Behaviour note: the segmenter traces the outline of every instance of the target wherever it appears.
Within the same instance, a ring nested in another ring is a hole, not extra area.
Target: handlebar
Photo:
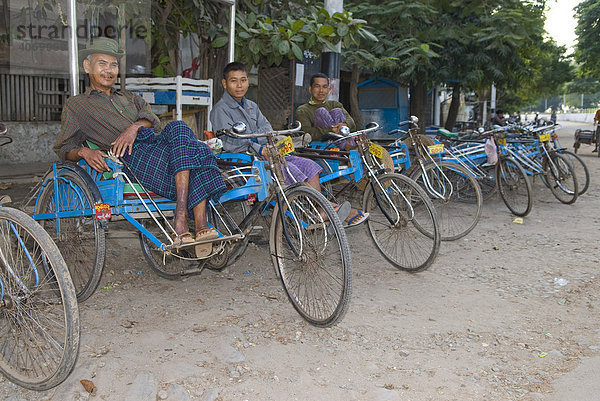
[[[380,128],[379,124],[374,122],[370,122],[365,129],[353,132],[350,132],[349,128],[345,126],[340,127],[341,134],[329,133],[330,136],[336,137],[340,139],[345,139],[360,135],[365,134],[376,131]]]
[[[277,131],[272,131],[261,133],[249,134],[245,134],[246,126],[244,122],[238,122],[234,124],[231,129],[226,129],[220,130],[215,133],[216,136],[225,135],[233,136],[233,137],[246,139],[253,138],[265,137],[279,135],[286,135],[300,131],[301,127],[301,123],[298,121],[296,121],[296,126],[290,129]]]

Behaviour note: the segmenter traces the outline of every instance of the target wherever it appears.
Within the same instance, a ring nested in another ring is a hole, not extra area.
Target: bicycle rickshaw
[[[419,134],[418,118],[412,115],[411,120],[399,123],[399,127],[410,123],[408,130],[397,129],[387,134],[402,134],[399,138],[384,146],[391,154],[396,171],[401,172],[420,184],[431,199],[436,209],[442,240],[455,240],[465,236],[474,229],[480,219],[483,198],[480,186],[473,173],[468,169],[461,165],[444,160],[443,156],[446,150],[443,143],[430,144],[424,142],[424,137]],[[402,151],[406,146],[404,142],[408,142],[408,150]]]
[[[370,235],[379,252],[396,268],[411,272],[418,272],[426,269],[434,262],[439,251],[441,236],[435,208],[425,191],[413,180],[403,175],[387,171],[378,161],[382,155],[382,148],[366,139],[366,135],[379,129],[377,123],[371,123],[363,130],[351,132],[346,127],[342,127],[341,134],[329,134],[341,139],[355,138],[356,148],[350,151],[332,150],[336,143],[322,142],[312,143],[313,148],[300,148],[296,150],[299,156],[312,158],[319,161],[324,171],[319,179],[329,199],[337,202],[337,198],[343,195],[349,197],[358,192],[362,209],[370,214],[366,224]],[[364,190],[360,191],[357,184],[361,181],[365,183]]]
[[[78,307],[74,287],[64,260],[52,239],[31,217],[19,210],[1,206],[5,197],[0,196],[0,371],[11,381],[23,387],[34,390],[47,390],[63,382],[73,369],[78,354],[80,329]],[[0,123],[0,146],[13,141],[5,135],[6,127]]]
[[[597,152],[598,157],[600,157],[599,147],[600,145],[600,124],[595,124],[594,130],[584,129],[577,129],[574,134],[575,141],[573,147],[576,154],[582,144],[586,144],[595,146],[593,152]]]
[[[111,156],[106,160],[111,172],[101,174],[90,168],[84,161],[55,163],[44,179],[35,200],[35,211],[33,215],[53,237],[69,266],[79,301],[87,299],[98,286],[104,264],[106,241],[105,236],[109,222],[124,218],[138,231],[143,254],[153,270],[162,277],[173,279],[201,272],[204,267],[221,268],[243,253],[254,218],[271,210],[270,251],[276,271],[292,304],[304,319],[317,326],[329,326],[335,324],[343,315],[347,309],[351,291],[351,260],[346,237],[338,216],[331,205],[319,192],[299,182],[284,189],[282,170],[287,165],[273,136],[299,132],[300,126],[293,129],[259,134],[267,137],[270,161],[231,162],[224,171],[229,190],[217,201],[208,201],[207,212],[209,223],[220,233],[217,239],[184,243],[172,238],[172,234],[177,235],[167,219],[175,208],[175,201],[159,197],[146,191],[123,162]],[[212,242],[213,249],[209,257],[199,258],[193,253],[194,245]],[[244,135],[245,124],[236,124],[232,129],[217,133],[245,137],[255,137],[260,135]],[[248,197],[257,198],[254,207],[249,208]]]

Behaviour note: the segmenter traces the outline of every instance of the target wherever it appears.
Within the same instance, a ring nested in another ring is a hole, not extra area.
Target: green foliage
[[[564,57],[565,49],[543,39],[544,1],[528,0],[505,0],[501,2],[486,0],[396,0],[387,2],[350,0],[349,7],[356,17],[368,20],[370,30],[380,39],[375,46],[368,47],[363,44],[361,50],[369,49],[368,53],[356,52],[343,56],[347,64],[362,61],[364,66],[376,73],[407,84],[442,82],[457,84],[464,90],[482,92],[494,83],[505,100],[514,104],[527,102],[537,97],[557,93],[573,75],[569,60]]]
[[[359,64],[378,73],[401,82],[414,83],[422,79],[429,79],[430,73],[433,69],[433,60],[438,57],[437,51],[440,47],[435,41],[437,30],[433,23],[440,11],[433,6],[430,1],[418,1],[398,0],[386,2],[379,2],[375,0],[363,1],[353,0],[346,3],[355,16],[368,21],[370,30],[379,40],[375,43],[362,41],[355,51],[343,55],[345,63]]]
[[[324,46],[331,51],[336,51],[336,44],[341,43],[342,48],[350,46],[361,38],[375,38],[372,34],[365,29],[365,21],[352,18],[352,14],[347,11],[339,12],[331,15],[323,8],[318,8],[312,5],[295,14],[296,18],[292,18],[290,13],[277,18],[278,13],[274,12],[270,15],[263,13],[258,13],[259,6],[248,12],[240,9],[236,14],[236,34],[235,45],[236,59],[248,65],[256,65],[263,63],[268,66],[279,65],[285,60],[295,58],[303,61],[305,51],[309,51],[318,56]],[[217,48],[227,45],[228,37],[224,35],[216,38],[212,42],[212,46]],[[272,3],[269,10],[273,12]]]
[[[155,76],[160,77],[167,77],[176,75],[170,63],[170,60],[168,56],[164,56],[159,58],[156,67],[152,68],[152,72]]]
[[[578,42],[576,48],[575,56],[580,65],[581,70],[584,75],[594,77],[600,80],[600,3],[596,0],[582,0],[575,9],[578,22],[576,28],[576,33],[578,36]]]
[[[565,92],[568,93],[575,93],[579,94],[584,93],[584,94],[591,93],[600,92],[600,80],[590,77],[578,77],[573,80],[566,85]]]

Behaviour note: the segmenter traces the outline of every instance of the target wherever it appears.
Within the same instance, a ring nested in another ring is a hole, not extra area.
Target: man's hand
[[[106,154],[100,150],[96,149],[91,149],[83,147],[79,149],[77,153],[80,158],[84,158],[90,167],[99,172],[109,171],[109,168],[105,160]]]
[[[339,123],[331,127],[332,131],[336,134],[340,134],[340,127],[345,126],[347,126],[348,125],[344,122],[340,123]]]
[[[116,140],[111,143],[112,147],[112,152],[118,157],[122,157],[127,151],[130,156],[131,155],[134,142],[137,136],[137,133],[141,126],[140,124],[134,123],[118,136]]]
[[[261,155],[265,160],[269,161],[269,154],[268,149],[265,145],[265,148],[264,146],[261,152]]]

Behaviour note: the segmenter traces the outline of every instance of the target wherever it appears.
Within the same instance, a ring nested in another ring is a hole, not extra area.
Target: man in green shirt
[[[302,125],[302,130],[310,134],[313,141],[323,141],[328,139],[327,134],[331,132],[338,134],[341,126],[348,126],[352,132],[356,130],[356,124],[352,118],[340,102],[333,100],[326,100],[330,90],[329,78],[324,73],[317,73],[311,77],[308,90],[311,95],[309,102],[299,107],[296,112],[296,118]]]

